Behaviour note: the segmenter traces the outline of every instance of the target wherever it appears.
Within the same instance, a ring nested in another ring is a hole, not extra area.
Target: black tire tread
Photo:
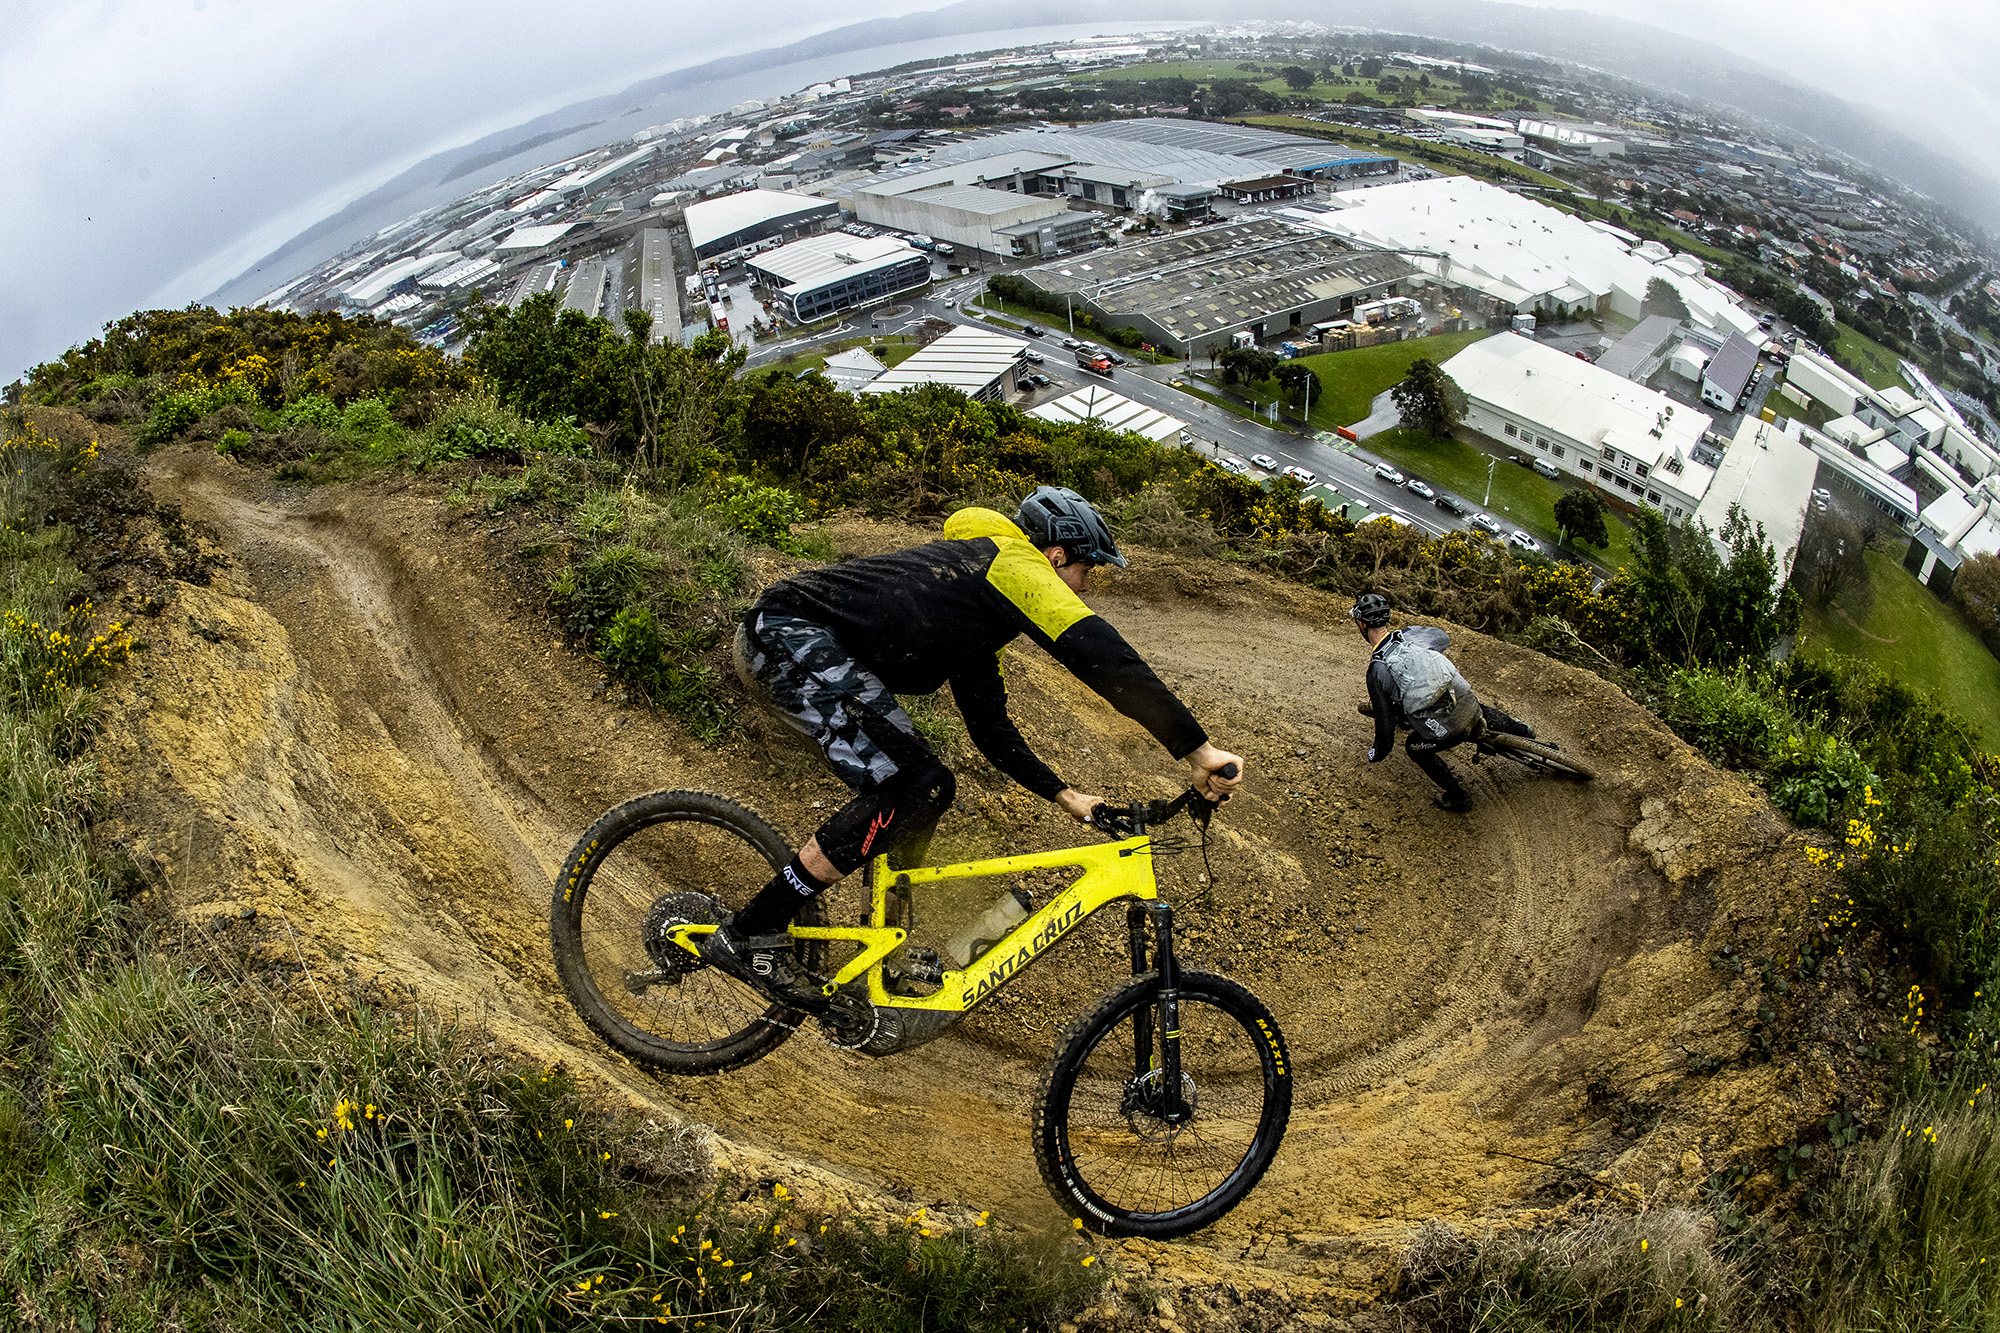
[[[614,1049],[645,1068],[676,1074],[718,1074],[744,1066],[770,1053],[790,1036],[800,1016],[781,1006],[772,1006],[763,1018],[732,1037],[700,1048],[660,1040],[623,1020],[604,1003],[584,961],[578,925],[591,874],[608,853],[629,836],[678,814],[734,832],[778,867],[792,852],[782,834],[752,809],[715,793],[677,788],[634,797],[607,811],[581,835],[558,871],[552,898],[550,929],[555,965],[569,1002],[590,1029]],[[805,924],[819,924],[819,904],[811,901],[798,919]],[[566,900],[565,891],[574,885],[582,890]]]
[[[1218,974],[1185,970],[1180,973],[1180,993],[1201,995],[1253,1022],[1262,1018],[1277,1039],[1281,1054],[1275,1076],[1266,1062],[1266,1118],[1245,1166],[1222,1187],[1185,1208],[1169,1214],[1124,1214],[1108,1225],[1090,1215],[1056,1169],[1052,1105],[1061,1086],[1075,1079],[1074,1060],[1088,1047],[1094,1032],[1122,1021],[1137,999],[1152,995],[1158,984],[1158,972],[1140,974],[1076,1019],[1064,1030],[1042,1081],[1032,1113],[1032,1137],[1038,1168],[1047,1188],[1086,1228],[1108,1235],[1170,1239],[1187,1235],[1222,1218],[1259,1183],[1282,1143],[1292,1104],[1291,1060],[1274,1017],[1260,999],[1241,984]]]
[[[1593,768],[1566,750],[1559,750],[1539,740],[1491,731],[1485,739],[1495,750],[1519,756],[1558,775],[1581,781],[1592,781],[1597,775]]]

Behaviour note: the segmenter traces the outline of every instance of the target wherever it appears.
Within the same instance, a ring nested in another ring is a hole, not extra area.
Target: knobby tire
[[[1245,1197],[1265,1173],[1283,1138],[1293,1098],[1289,1056],[1271,1012],[1245,987],[1219,975],[1188,971],[1180,974],[1183,1085],[1195,1097],[1195,1119],[1170,1135],[1160,1121],[1107,1113],[1107,1107],[1130,1097],[1136,1082],[1132,1017],[1157,1001],[1158,974],[1142,975],[1072,1023],[1060,1042],[1034,1108],[1033,1137],[1038,1166],[1048,1189],[1087,1228],[1109,1236],[1180,1237],[1215,1222]],[[1195,1171],[1215,1176],[1213,1184],[1186,1184],[1183,1177]]]
[[[1484,739],[1494,750],[1531,768],[1557,776],[1580,781],[1591,781],[1597,776],[1595,770],[1566,750],[1560,750],[1539,741],[1506,733],[1490,732]]]
[[[613,1048],[644,1067],[675,1074],[714,1074],[752,1063],[782,1044],[802,1019],[794,1010],[771,1004],[727,975],[697,964],[678,983],[635,990],[626,978],[651,972],[644,927],[661,900],[675,894],[710,894],[729,910],[738,910],[793,853],[782,834],[757,814],[728,799],[705,792],[678,790],[642,795],[613,808],[580,837],[555,881],[550,924],[554,960],[567,996],[587,1025]],[[817,972],[822,951],[818,941],[800,941],[796,951],[803,965]],[[803,926],[824,923],[820,902],[809,899],[796,920]]]

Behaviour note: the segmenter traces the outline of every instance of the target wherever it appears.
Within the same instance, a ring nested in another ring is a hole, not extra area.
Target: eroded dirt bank
[[[1367,724],[1354,713],[1365,650],[1332,599],[1216,565],[1152,556],[1092,597],[1254,774],[1217,826],[1213,903],[1202,906],[1188,856],[1166,864],[1163,882],[1182,907],[1188,961],[1237,976],[1266,999],[1287,1029],[1300,1082],[1290,1133],[1270,1176],[1226,1222],[1184,1244],[1125,1246],[1127,1265],[1194,1293],[1265,1290],[1297,1313],[1349,1310],[1379,1291],[1417,1224],[1519,1221],[1584,1189],[1651,1197],[1686,1194],[1728,1157],[1777,1143],[1832,1096],[1829,1072],[1744,1059],[1754,1002],[1711,962],[1726,945],[1749,952],[1797,902],[1794,835],[1748,785],[1715,771],[1602,680],[1473,634],[1459,654],[1475,684],[1599,766],[1599,781],[1576,788],[1485,765],[1468,771],[1479,809],[1467,818],[1437,812],[1407,759],[1366,765]],[[153,620],[101,749],[114,791],[112,833],[163,869],[178,907],[195,920],[242,916],[283,924],[265,940],[325,984],[356,984],[472,1017],[534,1057],[588,1070],[642,1104],[714,1126],[722,1159],[857,1204],[884,1193],[919,1203],[962,1203],[1033,1223],[1057,1219],[1032,1165],[1026,1109],[1057,1030],[1117,979],[1117,930],[1094,923],[961,1029],[918,1051],[877,1063],[802,1037],[759,1065],[717,1079],[657,1081],[606,1053],[566,1007],[547,953],[548,884],[578,831],[614,801],[654,788],[693,785],[740,797],[798,836],[840,789],[761,723],[713,750],[607,689],[597,665],[564,650],[498,567],[502,546],[428,492],[391,485],[312,491],[272,487],[210,457],[184,452],[154,460],[148,481],[208,529],[227,564],[207,587],[185,585]],[[1029,647],[1010,658],[1010,690],[1025,731],[1061,772],[1104,793],[1171,794],[1176,774],[1150,741]],[[972,778],[938,846],[958,856],[1073,842],[1074,828],[1037,800]],[[888,545],[910,535],[856,524],[839,532],[852,550]],[[1219,1299],[1212,1326],[1257,1322]],[[1204,1326],[1200,1299],[1180,1319]]]

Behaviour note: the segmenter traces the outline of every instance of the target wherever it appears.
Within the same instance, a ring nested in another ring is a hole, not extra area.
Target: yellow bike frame
[[[1150,836],[1140,835],[1115,842],[933,867],[890,869],[885,855],[873,859],[868,877],[870,900],[866,923],[853,927],[793,925],[790,932],[795,938],[854,943],[859,951],[827,981],[828,993],[866,974],[868,999],[878,1007],[963,1013],[988,998],[1092,913],[1124,897],[1149,902],[1158,899]],[[883,962],[908,939],[907,930],[887,924],[890,891],[956,880],[985,878],[1070,866],[1081,872],[1060,894],[1017,926],[964,969],[945,972],[937,992],[919,997],[892,994],[884,985]],[[716,929],[708,925],[685,925],[669,931],[683,948],[698,951],[699,937]]]

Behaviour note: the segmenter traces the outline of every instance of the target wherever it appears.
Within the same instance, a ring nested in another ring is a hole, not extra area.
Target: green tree
[[[1642,313],[1647,316],[1663,315],[1684,321],[1690,315],[1685,301],[1675,287],[1664,279],[1655,277],[1648,282],[1642,303]]]
[[[1286,400],[1299,401],[1304,409],[1310,408],[1312,398],[1317,397],[1320,391],[1317,377],[1311,368],[1297,361],[1284,361],[1275,369],[1274,376]]]
[[[1280,364],[1280,359],[1276,353],[1256,347],[1231,347],[1221,354],[1220,362],[1226,382],[1249,384],[1256,384],[1270,378]]]
[[[1294,92],[1303,92],[1312,87],[1317,80],[1315,75],[1309,70],[1294,65],[1284,67],[1280,72],[1281,77]]]
[[[1560,540],[1565,544],[1581,544],[1603,549],[1609,542],[1606,506],[1601,496],[1593,489],[1573,488],[1565,491],[1554,503],[1554,516],[1558,526]]]
[[[1990,645],[2000,652],[2000,555],[1986,554],[1975,556],[1965,561],[1958,570],[1954,584],[1955,596],[1971,621]]]
[[[1380,58],[1372,56],[1363,58],[1359,63],[1359,72],[1362,77],[1372,79],[1380,77],[1384,66]]]
[[[1427,358],[1419,358],[1411,364],[1405,378],[1390,390],[1405,425],[1438,439],[1447,438],[1463,418],[1466,407],[1465,393],[1439,365]]]
[[[1795,600],[1779,595],[1775,554],[1760,525],[1754,525],[1733,505],[1719,534],[1702,525],[1674,524],[1651,510],[1639,510],[1634,521],[1634,566],[1616,586],[1638,637],[1618,646],[1637,660],[1682,665],[1725,665],[1762,658],[1796,620]]]
[[[492,385],[501,402],[527,417],[542,420],[571,419],[592,424],[611,424],[620,414],[622,396],[614,353],[619,336],[609,321],[560,308],[555,293],[541,293],[513,308],[485,305],[470,308],[464,321],[469,336],[465,360]]]
[[[1845,588],[1861,581],[1865,576],[1865,536],[1859,526],[1843,516],[1829,509],[1809,513],[1795,556],[1790,576],[1792,585],[1807,604],[1821,608],[1827,606]]]

